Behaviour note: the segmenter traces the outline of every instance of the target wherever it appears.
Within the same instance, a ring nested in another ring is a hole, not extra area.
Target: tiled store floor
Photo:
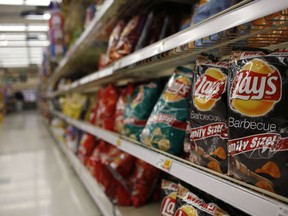
[[[54,143],[43,123],[40,115],[36,112],[25,112],[6,116],[4,121],[0,125],[0,215],[3,216],[99,216],[102,215],[72,169],[67,163],[63,155]]]

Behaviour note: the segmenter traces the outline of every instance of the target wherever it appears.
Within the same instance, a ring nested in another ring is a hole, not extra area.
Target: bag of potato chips
[[[173,216],[175,212],[176,202],[177,191],[178,185],[178,180],[175,178],[171,176],[170,179],[167,175],[167,177],[163,178],[161,184],[161,200],[162,198],[161,208],[160,210],[161,216]]]
[[[192,99],[190,117],[191,129],[190,133],[191,149],[191,154],[189,158],[190,161],[197,164],[221,173],[227,173],[227,140],[228,136],[227,117],[227,101],[226,84],[229,64],[226,62],[218,62],[210,61],[206,57],[200,56],[197,59],[196,63],[193,87],[192,92]]]
[[[148,118],[155,104],[158,99],[162,89],[161,83],[157,81],[154,81],[147,84],[143,84],[136,87],[133,92],[131,96],[128,98],[128,102],[125,108],[124,119],[124,124],[122,134],[127,136],[132,139],[140,141],[140,135],[142,131],[146,124]]]
[[[229,214],[218,206],[216,203],[212,202],[207,203],[203,200],[201,196],[203,192],[202,193],[200,192],[195,188],[187,184],[187,183],[182,182],[178,184],[177,193],[176,203],[176,207],[174,216],[216,216],[214,215],[221,216],[229,216]]]
[[[229,132],[228,150],[229,156],[229,174],[236,178],[261,188],[288,197],[288,171],[287,167],[288,161],[288,103],[287,95],[288,89],[288,49],[280,49],[268,54],[263,50],[245,50],[236,50],[232,52],[232,60],[231,71],[229,79],[229,107],[228,105],[229,116],[228,120]]]
[[[192,70],[184,67],[177,67],[168,82],[162,94],[154,108],[148,121],[146,126],[141,135],[141,141],[145,144],[157,148],[175,155],[181,156],[183,151],[183,143],[185,135],[186,123],[188,112],[187,110],[189,102],[188,100],[190,95],[192,83]]]

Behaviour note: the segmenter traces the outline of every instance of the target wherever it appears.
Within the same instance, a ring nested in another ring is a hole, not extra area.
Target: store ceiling
[[[49,18],[49,14],[47,12],[50,0],[0,0],[0,68],[24,68],[33,65],[40,65],[42,60],[42,52],[49,45],[48,34],[48,26],[47,22]],[[29,14],[30,16],[23,17],[24,14]],[[39,14],[36,17],[35,14]]]

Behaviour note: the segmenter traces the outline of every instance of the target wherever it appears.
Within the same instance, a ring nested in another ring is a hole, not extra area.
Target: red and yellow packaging
[[[236,178],[261,188],[284,196],[288,196],[288,171],[287,167],[288,161],[288,111],[288,102],[286,93],[288,89],[288,49],[280,49],[268,54],[261,50],[251,51],[247,50],[233,51],[232,56],[231,73],[229,77],[229,116],[228,120],[229,132],[228,150],[229,156],[229,174]]]

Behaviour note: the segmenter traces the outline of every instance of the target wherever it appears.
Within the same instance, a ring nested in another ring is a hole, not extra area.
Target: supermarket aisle
[[[26,112],[19,114],[11,115],[5,118],[4,122],[0,124],[0,216],[62,216],[66,215],[73,216],[100,216],[101,214],[76,175],[66,161],[62,154],[54,143],[37,112]]]

